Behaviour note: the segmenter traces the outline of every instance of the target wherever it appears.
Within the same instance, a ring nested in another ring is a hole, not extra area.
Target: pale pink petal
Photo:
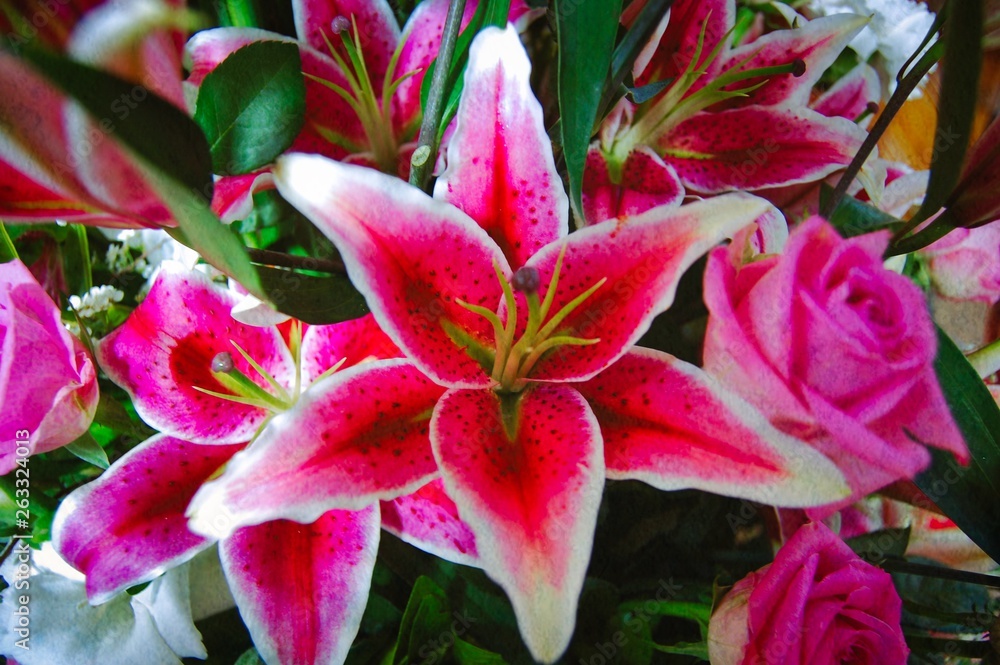
[[[479,223],[503,250],[512,269],[520,268],[529,257],[549,242],[568,234],[568,202],[552,156],[551,143],[544,126],[542,109],[530,88],[531,65],[513,27],[509,25],[505,31],[493,28],[482,31],[472,44],[465,76],[465,86],[457,115],[457,129],[449,144],[447,169],[436,181],[434,197],[455,205]]]
[[[737,189],[751,190],[818,180],[832,172],[845,167],[853,158],[865,137],[865,131],[844,118],[828,118],[807,108],[795,109],[748,107],[716,112],[701,112],[682,122],[659,141],[665,161],[674,167],[685,186],[703,193],[716,193]]]
[[[434,412],[431,437],[448,494],[475,534],[482,568],[509,594],[524,640],[536,661],[551,663],[565,651],[574,630],[577,605],[589,558],[604,481],[604,467],[599,427],[584,399],[574,390],[565,386],[538,385],[517,396],[500,397],[490,390],[451,390],[442,398]],[[517,431],[507,433],[504,421],[512,422]],[[507,419],[501,412],[501,399],[507,400]]]
[[[359,509],[381,499],[386,500],[414,491],[438,474],[428,438],[430,411],[444,390],[431,382],[405,360],[373,361],[345,370],[311,386],[291,409],[275,417],[245,452],[233,459],[221,477],[205,486],[191,503],[192,529],[222,537],[238,527],[281,518],[307,523],[332,508]]]
[[[577,387],[590,404],[601,426],[609,479],[638,479],[664,490],[691,488],[782,506],[814,506],[842,499],[849,491],[835,465],[805,443],[777,431],[760,412],[698,368],[659,351],[637,347],[596,377]]]
[[[684,189],[674,169],[646,146],[639,146],[628,155],[621,171],[620,183],[612,182],[604,153],[595,145],[589,149],[583,180],[582,202],[585,220],[589,224],[599,223],[608,219],[636,216],[652,208],[662,206],[673,208],[680,206],[684,196]]]
[[[459,564],[474,566],[479,566],[475,537],[469,526],[459,518],[457,507],[447,494],[442,480],[438,478],[425,485],[415,492],[389,501],[381,502],[382,528],[395,535],[404,541],[434,555]]]
[[[792,73],[748,79],[734,84],[728,88],[743,88],[766,81],[763,86],[729,102],[735,106],[804,105],[808,103],[810,91],[822,74],[834,61],[855,35],[863,29],[870,18],[846,13],[813,19],[800,28],[774,31],[733,50],[724,58],[723,71],[739,71],[787,64],[800,59],[805,65],[805,72],[796,78]],[[748,58],[747,62],[736,68],[738,64]]]
[[[260,328],[239,323],[229,313],[240,297],[215,285],[202,273],[161,271],[148,296],[123,324],[99,343],[97,353],[100,364],[110,378],[128,391],[140,416],[157,430],[200,443],[232,443],[248,440],[270,414],[266,409],[239,404],[200,392],[196,388],[229,393],[212,375],[211,364],[217,353],[226,352],[231,354],[235,367],[266,390],[274,390],[243,358],[233,343],[242,348],[287,390],[294,384],[294,365],[288,349],[276,328]]]
[[[387,335],[428,375],[445,386],[478,387],[490,385],[488,373],[447,333],[442,321],[466,334],[477,344],[493,346],[494,329],[484,318],[461,307],[456,300],[494,310],[503,294],[493,267],[495,263],[509,280],[511,274],[501,250],[474,221],[452,206],[433,199],[400,180],[372,170],[305,155],[292,155],[279,159],[275,173],[278,190],[338,246],[352,282],[364,293],[371,311]]]
[[[636,77],[636,85],[644,85],[655,82],[676,79],[687,67],[692,60],[696,50],[702,30],[706,30],[698,65],[702,63],[708,55],[724,37],[735,21],[735,0],[677,0],[671,5],[668,23],[657,44],[655,52],[649,58],[649,63],[641,75]],[[721,70],[722,56],[710,63],[702,80],[710,80]]]
[[[685,270],[714,245],[752,222],[772,208],[764,199],[742,194],[733,194],[699,202],[673,210],[657,208],[625,221],[611,220],[579,230],[565,240],[550,244],[530,260],[528,265],[538,270],[541,284],[538,297],[545,298],[556,262],[565,245],[566,249],[552,311],[556,312],[603,278],[608,280],[565,319],[559,328],[567,335],[601,340],[590,346],[561,346],[542,358],[529,375],[530,379],[556,381],[585,380],[611,364],[639,339],[648,328],[653,317],[671,306],[679,279]],[[519,296],[519,321],[528,320],[523,296]]]
[[[311,524],[280,521],[240,529],[220,544],[220,558],[242,618],[262,659],[266,662],[301,665],[343,663],[358,630],[367,601],[379,540],[379,513],[376,505],[357,512],[330,511]]]
[[[228,461],[243,445],[202,446],[159,434],[128,452],[96,480],[76,490],[63,500],[53,524],[53,542],[61,556],[87,576],[87,593],[92,602],[101,603],[128,587],[153,579],[166,570],[187,561],[212,542],[188,530],[185,511],[191,498],[202,483]]]
[[[339,369],[345,369],[366,361],[402,357],[402,353],[378,326],[373,317],[369,314],[360,318],[331,325],[310,326],[303,335],[301,352],[303,385],[308,386],[311,382],[342,360],[346,361]]]
[[[877,104],[881,98],[881,85],[876,71],[870,65],[862,62],[846,74],[810,105],[812,109],[828,117],[839,116],[852,121],[867,110],[869,104]]]
[[[349,63],[348,55],[341,45],[341,36],[333,33],[331,25],[334,18],[343,17],[356,23],[360,39],[358,46],[364,58],[367,71],[377,91],[383,80],[390,60],[400,38],[400,31],[391,7],[386,0],[292,0],[297,35],[312,48],[327,53],[327,41],[340,49],[342,58]],[[348,34],[353,38],[353,27]]]
[[[96,369],[82,343],[68,331],[62,323],[59,309],[21,260],[0,264],[0,404],[0,431],[9,432],[0,449],[0,474],[7,474],[18,464],[18,449],[27,454],[46,452],[71,442],[86,432],[95,414],[98,401],[98,389]]]

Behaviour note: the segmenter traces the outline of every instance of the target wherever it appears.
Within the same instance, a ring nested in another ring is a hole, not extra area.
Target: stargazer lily
[[[145,300],[121,326],[99,343],[98,354],[106,373],[129,392],[142,419],[162,432],[131,450],[97,480],[73,492],[60,506],[52,529],[59,554],[86,575],[87,595],[93,604],[103,603],[127,587],[149,580],[195,556],[218,540],[190,532],[185,512],[194,494],[240,451],[258,445],[250,442],[258,430],[265,436],[275,412],[281,412],[329,381],[339,382],[335,368],[350,373],[373,359],[398,357],[399,351],[369,316],[340,324],[309,327],[301,337],[292,323],[287,342],[277,328],[244,326],[228,314],[239,298],[197,273],[162,272]],[[342,663],[357,631],[366,602],[379,539],[380,507],[374,500],[355,510],[327,510],[302,523],[279,519],[232,530],[219,543],[220,557],[234,597],[262,658],[269,663]],[[407,541],[458,562],[476,565],[476,549],[467,527],[458,520],[454,504],[433,484],[385,504],[388,529]],[[411,392],[424,392],[420,411],[427,411],[444,390],[419,375],[404,359],[375,362],[412,373]],[[427,442],[429,414],[415,413],[399,430]],[[294,430],[283,429],[291,453],[298,444]],[[332,411],[315,416],[337,420],[342,405],[331,405]],[[382,445],[379,433],[363,433],[373,445]],[[300,386],[309,386],[300,397]]]
[[[252,42],[276,40],[298,44],[306,83],[306,123],[289,150],[321,154],[334,159],[351,161],[406,177],[421,116],[420,91],[425,70],[437,55],[449,0],[424,0],[415,9],[401,31],[388,0],[292,0],[297,39],[255,28],[220,28],[197,33],[187,44],[186,53],[192,64],[187,84],[196,86],[231,53]],[[272,186],[268,169],[253,174],[222,177],[217,184],[218,192],[213,204],[223,220],[239,219],[249,213],[251,192]],[[523,0],[512,0],[509,16],[512,21],[526,22],[535,15]],[[478,6],[477,0],[471,0],[465,4],[462,26],[468,25]]]
[[[851,162],[866,134],[862,129],[832,109],[821,112],[809,107],[811,88],[851,39],[864,27],[867,19],[850,13],[815,19],[798,28],[776,31],[734,48],[730,44],[736,14],[734,0],[676,0],[635,65],[636,86],[663,84],[667,87],[640,105],[624,99],[602,125],[599,138],[589,150],[583,184],[583,215],[588,224],[623,215],[635,215],[657,205],[678,205],[686,193],[711,194],[735,190],[759,190],[818,180]],[[829,105],[847,109],[852,90],[841,89]],[[871,82],[870,71],[851,81],[851,89]]]
[[[434,198],[388,175],[308,154],[279,159],[275,174],[279,191],[338,245],[351,279],[364,294],[377,322],[410,361],[380,361],[342,371],[273,420],[253,445],[232,459],[222,476],[204,486],[192,502],[193,529],[213,534],[216,520],[234,527],[280,518],[308,521],[327,510],[355,508],[410,492],[438,476],[474,536],[480,566],[508,593],[525,641],[536,660],[552,663],[564,652],[572,636],[605,478],[637,478],[663,489],[697,488],[784,505],[820,504],[845,495],[841,477],[828,460],[773,429],[763,417],[696,368],[659,351],[632,348],[656,314],[670,306],[681,273],[709,248],[771,210],[765,201],[746,195],[727,195],[672,211],[652,210],[639,217],[596,225],[568,236],[568,206],[529,81],[530,65],[514,28],[484,30],[473,42],[446,171],[437,182]],[[441,387],[430,410],[430,438],[408,436],[406,422],[427,407],[427,388],[415,389],[416,368]]]

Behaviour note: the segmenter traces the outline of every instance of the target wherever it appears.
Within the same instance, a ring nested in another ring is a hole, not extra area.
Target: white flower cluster
[[[919,46],[934,21],[934,16],[923,3],[912,0],[812,0],[809,6],[814,13],[822,16],[841,13],[854,13],[872,17],[869,23],[849,45],[865,60],[877,51],[884,57],[887,72],[892,78],[892,88],[896,75],[905,62]]]
[[[195,251],[177,242],[164,231],[157,229],[128,230],[109,232],[110,237],[120,243],[109,246],[106,255],[106,262],[109,270],[114,273],[134,271],[143,276],[147,281],[142,293],[147,291],[160,267],[165,261],[175,261],[181,263],[190,271],[200,259]],[[140,256],[133,261],[132,250],[139,252]]]
[[[124,293],[115,287],[107,285],[93,286],[82,298],[73,294],[69,298],[70,303],[82,318],[88,318],[110,309],[113,304],[122,301]]]

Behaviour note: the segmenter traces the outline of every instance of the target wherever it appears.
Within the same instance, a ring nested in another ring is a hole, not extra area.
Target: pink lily
[[[696,368],[658,351],[631,348],[657,314],[670,306],[680,274],[710,247],[772,209],[764,200],[733,194],[669,212],[653,211],[639,217],[597,225],[568,236],[568,202],[556,172],[539,105],[529,89],[529,62],[513,28],[484,30],[473,43],[448,164],[431,197],[388,175],[308,154],[279,158],[275,174],[280,193],[308,216],[339,248],[352,281],[362,290],[380,326],[410,361],[397,367],[385,361],[347,370],[273,421],[253,446],[235,457],[220,478],[206,485],[192,501],[193,529],[208,532],[219,518],[233,527],[278,518],[305,520],[332,508],[352,508],[412,491],[437,475],[474,536],[481,566],[509,595],[526,644],[537,661],[552,662],[564,652],[572,635],[605,478],[637,478],[664,489],[693,487],[776,503],[819,504],[844,494],[840,477],[827,460],[775,431],[762,417]],[[441,386],[430,409],[430,441],[399,435],[391,446],[352,440],[353,430],[374,425],[379,433],[393,425],[385,414],[411,409],[410,376],[400,377],[400,369],[418,369]],[[296,431],[294,450],[284,443]]]
[[[292,4],[295,20],[297,39],[257,29],[223,28],[199,32],[187,43],[187,54],[192,64],[188,85],[199,86],[204,77],[234,51],[250,43],[267,39],[298,44],[306,80],[306,124],[289,150],[321,154],[333,159],[352,161],[406,178],[421,116],[420,93],[424,72],[437,55],[449,0],[428,0],[418,5],[401,32],[387,0],[294,0]],[[268,169],[253,174],[221,178],[214,208],[224,220],[238,219],[249,211],[251,193],[273,186]],[[510,20],[525,22],[535,15],[523,0],[512,0]],[[472,19],[479,2],[472,0],[465,5],[463,28]]]
[[[635,79],[638,86],[672,80],[666,90],[639,106],[624,99],[605,122],[589,153],[584,178],[583,215],[588,224],[618,216],[638,214],[655,205],[679,205],[685,193],[713,194],[735,190],[755,190],[816,181],[850,162],[866,135],[853,121],[809,108],[811,88],[853,36],[865,26],[866,18],[846,14],[816,19],[799,28],[773,32],[733,49],[728,38],[735,21],[735,0],[677,0],[637,63]],[[831,107],[847,108],[847,99],[831,99]]]
[[[0,27],[14,46],[39,41],[78,60],[106,70],[136,84],[129,97],[114,101],[107,117],[93,122],[71,101],[10,51],[0,51],[0,120],[0,189],[0,218],[26,222],[60,220],[82,223],[129,227],[175,225],[165,207],[146,184],[130,158],[111,137],[116,124],[152,92],[184,109],[180,59],[182,32],[189,20],[180,0],[113,2],[75,0],[64,2],[21,1],[13,11],[0,14]]]
[[[190,532],[185,514],[191,497],[241,450],[254,448],[260,440],[247,444],[259,429],[264,437],[277,418],[273,414],[296,400],[307,402],[311,391],[329,383],[340,384],[339,372],[326,377],[339,360],[349,374],[370,365],[418,374],[404,360],[370,360],[399,353],[369,317],[336,325],[309,327],[299,341],[293,327],[290,346],[275,327],[253,327],[237,323],[229,314],[239,297],[212,284],[201,274],[162,272],[147,297],[123,325],[101,341],[97,351],[105,372],[130,393],[142,418],[162,432],[130,451],[95,481],[75,491],[61,504],[52,529],[59,554],[86,575],[89,601],[100,604],[127,587],[146,581],[188,560],[220,539]],[[379,506],[373,501],[351,510],[327,510],[304,522],[270,520],[243,528],[215,525],[229,532],[219,543],[223,566],[236,602],[260,653],[268,662],[341,663],[358,628],[367,599],[379,536]],[[452,506],[429,489],[416,496],[398,499],[415,509],[407,523],[395,519],[392,530],[419,547],[427,538],[429,548],[447,556],[450,541],[437,537],[413,513],[448,514]],[[427,418],[401,423],[391,434],[406,428],[426,440]],[[425,412],[443,390],[425,380],[427,397],[414,408]],[[474,564],[475,548],[465,541],[456,559]],[[462,530],[444,519],[439,528],[456,534]],[[364,435],[378,446],[378,435],[366,430]],[[314,383],[299,397],[299,386]],[[285,583],[292,576],[301,583]]]
[[[23,263],[17,260],[0,265],[0,396],[4,405],[0,425],[8,434],[0,455],[0,474],[6,474],[17,468],[19,462],[31,454],[46,452],[70,443],[86,432],[94,416],[98,400],[98,384],[94,366],[82,343],[63,326],[59,309]]]

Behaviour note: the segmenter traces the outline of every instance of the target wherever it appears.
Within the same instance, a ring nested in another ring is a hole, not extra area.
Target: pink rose
[[[885,232],[844,239],[825,221],[815,216],[791,232],[785,252],[741,265],[733,253],[719,248],[710,255],[705,277],[705,300],[710,312],[704,351],[704,367],[761,409],[776,427],[809,443],[834,461],[843,472],[854,492],[840,507],[899,478],[911,478],[930,463],[926,444],[950,451],[965,462],[969,453],[945,402],[933,368],[937,338],[921,291],[906,278],[884,268],[881,257],[889,239]]]
[[[1000,301],[1000,223],[969,229],[956,229],[920,252],[928,261],[928,267],[934,286],[943,296],[958,300],[973,300],[991,304]]]
[[[4,407],[0,413],[0,431],[2,438],[0,453],[0,474],[7,474],[17,466],[18,449],[28,448],[29,454],[45,452],[72,442],[87,430],[96,410],[98,391],[95,368],[82,343],[63,326],[58,308],[20,260],[0,265],[0,402]]]
[[[774,562],[749,575],[736,584],[723,600],[711,618],[708,633],[709,654],[712,665],[830,665],[848,663],[859,665],[904,665],[908,652],[900,626],[901,602],[889,574],[861,560],[828,528],[820,523],[811,523],[801,528],[778,552]]]

